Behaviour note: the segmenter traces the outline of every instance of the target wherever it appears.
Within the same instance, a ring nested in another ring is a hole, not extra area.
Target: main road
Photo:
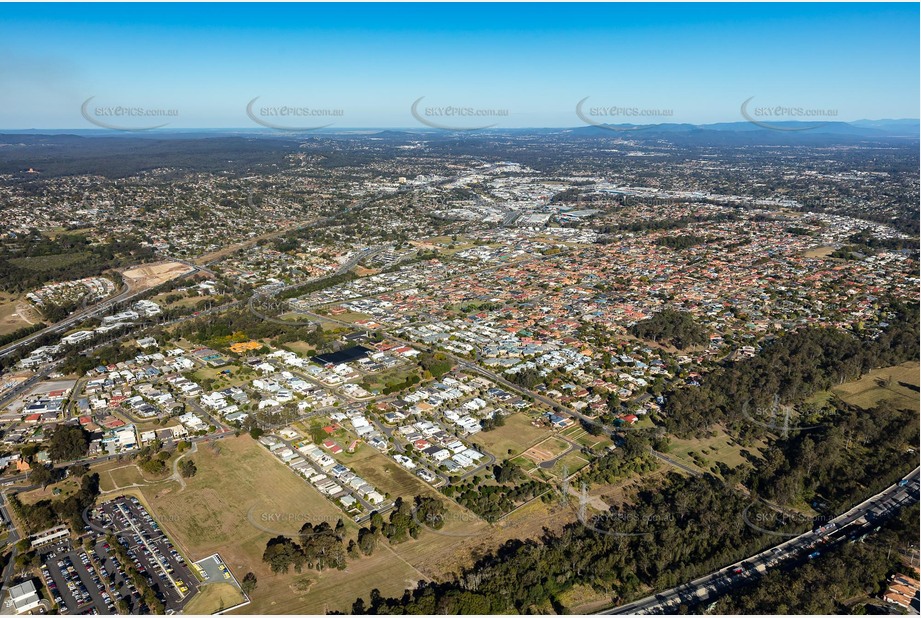
[[[718,597],[774,568],[800,560],[804,560],[818,548],[855,538],[870,531],[878,525],[877,520],[888,518],[902,507],[919,500],[919,468],[916,468],[899,482],[890,486],[836,517],[817,530],[811,530],[782,542],[746,559],[729,565],[690,582],[627,604],[600,612],[613,615],[678,613],[678,607],[682,604],[698,604]]]
[[[126,282],[119,294],[94,305],[84,310],[76,312],[60,321],[53,324],[24,338],[0,348],[0,358],[4,357],[48,334],[63,333],[72,326],[82,321],[96,316],[106,311],[115,304],[128,300],[132,297],[132,288]]]
[[[111,297],[83,310],[74,313],[60,321],[53,324],[24,338],[0,348],[0,359],[7,356],[48,334],[60,334],[65,332],[73,326],[88,319],[94,318],[108,311],[116,305],[129,301],[150,291],[153,288],[147,287],[134,290],[126,280],[122,289],[116,296]],[[185,260],[175,260],[171,258],[166,259],[173,261],[178,261],[188,266],[190,270],[179,276],[186,277],[201,270],[212,272]]]

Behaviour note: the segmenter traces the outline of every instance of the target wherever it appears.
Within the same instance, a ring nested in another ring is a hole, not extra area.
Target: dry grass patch
[[[183,609],[184,614],[209,615],[237,605],[245,601],[245,597],[239,589],[231,584],[222,582],[203,584],[199,591]]]
[[[13,295],[4,293],[0,293],[0,335],[5,335],[39,322],[42,317],[24,300],[22,295]]]
[[[170,261],[156,264],[147,264],[125,270],[122,274],[125,279],[129,282],[133,289],[144,289],[157,286],[191,271],[191,268],[179,262],[168,262]]]
[[[822,246],[802,252],[803,257],[812,258],[825,258],[835,251],[835,248],[830,246]]]

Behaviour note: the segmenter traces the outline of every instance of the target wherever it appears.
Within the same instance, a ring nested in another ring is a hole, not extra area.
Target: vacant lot
[[[838,396],[847,403],[864,408],[872,407],[882,400],[890,400],[894,405],[919,412],[919,362],[908,362],[900,365],[874,370],[859,380],[843,384],[832,389],[832,393]]]
[[[385,595],[398,595],[423,576],[384,548],[371,557],[351,562],[345,571],[306,571],[301,574],[274,575],[261,560],[268,539],[279,534],[294,536],[305,522],[335,521],[342,516],[352,537],[356,528],[341,511],[252,439],[245,435],[219,442],[216,449],[202,445],[196,454],[190,456],[199,469],[196,476],[188,480],[184,490],[169,482],[126,492],[140,497],[184,554],[192,559],[199,559],[218,551],[238,578],[252,570],[260,581],[251,605],[241,608],[240,613],[323,613],[328,609],[348,610],[355,598],[377,587]]]
[[[167,482],[172,474],[172,464],[175,456],[165,461],[166,468],[163,473],[158,475],[153,475],[143,472],[133,463],[110,469],[100,473],[100,488],[104,491],[116,490],[136,485],[146,485]]]
[[[246,369],[239,365],[232,364],[218,368],[210,367],[201,368],[192,373],[192,380],[200,384],[207,380],[211,380],[211,389],[215,390],[225,388],[229,386],[239,386],[246,383],[251,379],[257,375],[247,367]]]
[[[747,461],[742,451],[746,451],[755,457],[760,457],[760,452],[757,445],[750,447],[743,447],[734,442],[721,428],[717,427],[713,436],[705,438],[685,440],[672,437],[667,455],[689,466],[704,470],[710,470],[718,461],[734,468]]]
[[[628,477],[611,484],[597,485],[588,486],[588,495],[591,501],[590,505],[596,505],[595,498],[600,498],[607,506],[622,506],[632,504],[636,498],[637,493],[642,489],[648,488],[653,489],[664,484],[669,474],[679,474],[684,475],[688,473],[662,462],[661,462],[657,470],[644,474],[634,473]],[[572,487],[581,491],[581,482],[577,478],[570,483]]]
[[[386,371],[375,373],[365,375],[359,383],[367,386],[367,390],[372,391],[376,390],[381,391],[389,385],[403,384],[410,376],[418,373],[417,367],[405,367],[405,366]]]
[[[151,298],[151,300],[166,308],[193,307],[204,300],[213,300],[216,296],[194,294],[189,297],[186,293],[168,292],[164,292]],[[180,299],[167,303],[166,298],[177,295],[181,296]]]
[[[548,437],[532,446],[523,453],[522,457],[527,459],[539,465],[551,460],[555,459],[573,448],[570,443],[562,439],[555,437]]]
[[[828,256],[834,252],[835,248],[830,246],[821,246],[804,252],[802,256],[809,258],[824,258]]]
[[[231,584],[222,582],[204,584],[200,590],[184,608],[183,614],[209,615],[242,603],[245,599],[240,590]]]
[[[580,452],[571,452],[561,457],[550,470],[544,470],[553,477],[559,479],[569,476],[580,470],[590,463]]]
[[[551,432],[547,427],[537,427],[531,424],[532,418],[522,413],[516,413],[506,417],[504,426],[485,432],[479,432],[470,438],[471,442],[482,446],[488,451],[500,459],[504,459],[509,455],[517,455],[523,452],[536,443],[549,436]]]
[[[191,268],[179,262],[165,262],[157,264],[148,264],[129,269],[122,273],[125,280],[129,282],[133,289],[142,289],[154,287],[189,272]]]
[[[26,492],[17,493],[18,498],[25,504],[33,504],[41,500],[47,499],[52,500],[62,500],[68,496],[78,491],[80,486],[79,479],[69,477],[43,489],[39,488]],[[60,494],[55,495],[54,490],[60,490]]]
[[[302,341],[297,341],[293,342],[286,342],[282,347],[289,349],[293,352],[303,357],[310,357],[316,353],[314,346]]]
[[[39,322],[41,321],[41,317],[29,303],[20,295],[15,295],[0,293],[0,335],[5,335]]]
[[[254,557],[261,561],[261,552],[270,534],[294,534],[307,521],[329,521],[333,523],[344,514],[249,436],[245,435],[210,445],[200,445],[197,453],[188,456],[199,468],[196,476],[187,480],[187,487],[181,491],[172,485],[145,488],[144,492],[156,511],[168,515],[170,530],[196,560],[220,550],[228,565],[235,569]],[[263,541],[257,557],[239,552],[240,545],[255,538]]]
[[[377,588],[383,596],[401,596],[405,589],[414,588],[419,580],[425,579],[418,571],[398,558],[385,547],[379,547],[372,556],[350,561],[345,571],[329,570],[321,572],[306,569],[300,574],[294,573],[274,575],[261,564],[254,571],[258,578],[258,587],[252,595],[252,603],[231,613],[238,614],[308,614],[321,615],[331,611],[349,612],[354,601],[359,597],[369,600],[371,590]],[[264,547],[264,541],[259,549],[260,553]]]
[[[594,450],[598,450],[609,446],[613,443],[611,439],[603,435],[595,436],[588,433],[580,425],[576,425],[560,432],[561,435],[583,446],[588,447]]]
[[[84,260],[90,255],[89,252],[72,252],[59,254],[17,258],[8,259],[8,262],[20,268],[41,272],[62,268]]]

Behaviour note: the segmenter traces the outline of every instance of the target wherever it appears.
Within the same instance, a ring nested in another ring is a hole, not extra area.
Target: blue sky
[[[171,128],[227,127],[260,128],[246,115],[246,103],[260,96],[257,106],[286,106],[343,111],[336,118],[281,118],[276,124],[312,126],[331,121],[338,127],[420,127],[409,111],[413,101],[425,96],[422,108],[453,106],[509,112],[488,122],[500,127],[555,127],[584,125],[575,113],[576,103],[589,96],[584,109],[620,107],[671,113],[649,122],[709,122],[742,120],[740,105],[751,96],[755,105],[834,110],[837,120],[919,117],[919,6],[915,4],[389,4],[131,4],[0,4],[0,128],[95,128],[81,114],[81,103],[94,96],[89,108],[122,106],[179,111],[167,120]],[[114,118],[123,124],[150,120]],[[609,120],[630,121],[616,113]]]

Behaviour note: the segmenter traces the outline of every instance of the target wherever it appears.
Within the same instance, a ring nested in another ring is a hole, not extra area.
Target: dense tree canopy
[[[62,425],[57,426],[51,434],[48,444],[48,451],[51,458],[54,462],[75,460],[85,456],[88,451],[90,435],[81,427],[74,425]]]
[[[729,424],[741,437],[764,435],[777,423],[774,419],[780,405],[797,403],[817,392],[859,377],[873,368],[919,359],[918,305],[891,305],[891,317],[887,329],[874,338],[862,338],[835,328],[808,327],[783,334],[764,344],[762,351],[751,358],[719,367],[705,377],[700,387],[678,387],[667,395],[664,409],[666,429],[678,435],[699,435],[717,423]],[[815,424],[816,419],[794,418],[795,424]]]
[[[671,345],[679,349],[701,345],[707,342],[707,331],[695,322],[691,314],[671,309],[664,309],[648,319],[638,322],[630,328],[630,332],[637,337]]]

